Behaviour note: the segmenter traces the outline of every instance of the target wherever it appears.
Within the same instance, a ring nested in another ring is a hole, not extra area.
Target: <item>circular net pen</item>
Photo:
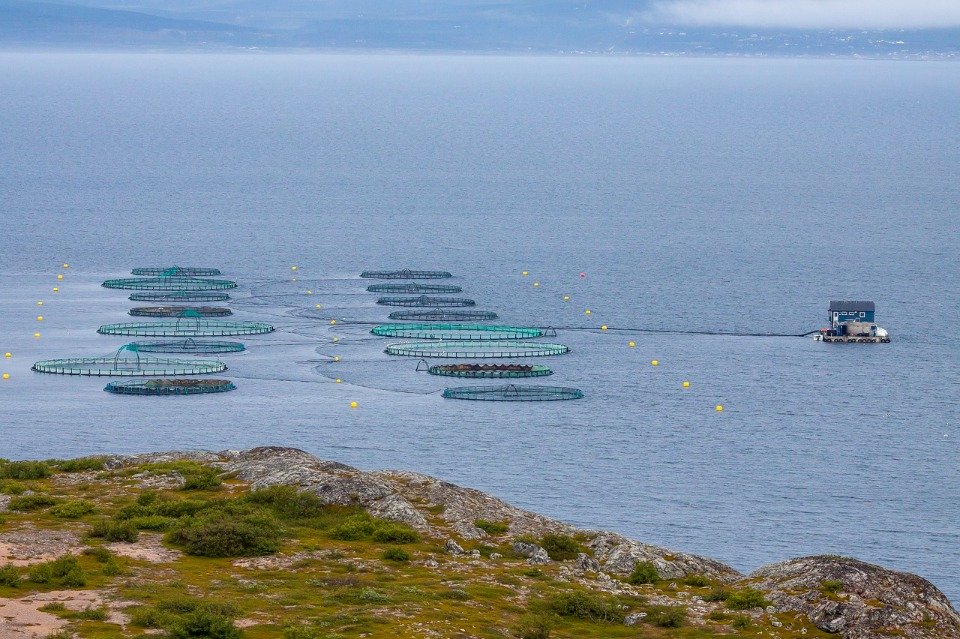
[[[196,375],[216,373],[226,370],[226,365],[222,362],[211,360],[189,360],[164,358],[107,356],[94,358],[77,358],[36,361],[32,369],[37,372],[67,375],[98,376],[159,376]]]
[[[497,313],[489,311],[471,310],[446,310],[438,308],[426,310],[411,310],[395,311],[389,314],[388,318],[392,320],[401,320],[417,322],[470,322],[494,320],[498,319]]]
[[[517,401],[524,402],[570,400],[583,398],[584,394],[580,389],[554,386],[519,386],[512,384],[502,386],[480,386],[445,388],[442,394],[443,398],[484,401]]]
[[[170,292],[138,292],[132,293],[129,297],[129,301],[160,302],[176,303],[189,302],[207,302],[226,301],[230,299],[230,295],[226,293],[211,291],[212,292],[198,291],[174,291]]]
[[[217,393],[235,390],[236,386],[230,380],[212,379],[153,379],[144,381],[125,381],[111,382],[103,389],[109,393],[132,395],[187,395],[209,393]]]
[[[552,375],[553,371],[546,366],[540,365],[506,364],[449,364],[431,366],[427,369],[429,374],[433,375],[469,378],[487,378],[491,379],[541,377]]]
[[[517,340],[543,337],[545,333],[544,329],[523,327],[474,324],[422,324],[413,323],[409,324],[388,324],[377,326],[370,331],[376,336],[420,339],[430,339],[464,341]]]
[[[146,337],[212,337],[266,334],[274,331],[274,326],[265,323],[193,319],[189,320],[181,318],[176,321],[138,322],[102,325],[98,330],[99,334]]]
[[[132,270],[132,275],[141,276],[190,277],[217,276],[221,275],[221,270],[214,268],[188,267],[171,266],[173,267],[137,267]]]
[[[241,352],[245,350],[245,346],[242,342],[206,340],[196,340],[191,338],[181,340],[151,341],[138,341],[129,345],[139,352],[146,353],[167,353],[190,354],[217,354]]]
[[[401,269],[403,270],[385,271],[363,271],[360,275],[361,278],[370,279],[408,279],[412,280],[421,279],[447,279],[453,277],[451,273],[447,271],[421,270]]]
[[[381,305],[389,306],[420,307],[448,308],[455,307],[469,307],[477,305],[474,300],[465,298],[445,297],[435,297],[423,295],[418,297],[400,297],[386,296],[378,298],[376,304]]]
[[[132,316],[159,317],[224,317],[232,315],[232,311],[228,308],[207,306],[197,307],[175,306],[155,306],[153,307],[137,307],[133,308],[128,312]]]
[[[233,289],[237,287],[236,282],[227,280],[184,277],[158,277],[156,278],[127,278],[107,280],[101,284],[104,288],[134,290],[179,291],[201,291]]]
[[[422,293],[458,293],[462,292],[462,287],[454,285],[432,284],[408,283],[399,283],[389,284],[376,284],[368,286],[366,290],[369,292],[386,293],[405,293],[409,294]]]
[[[453,359],[468,358],[472,359],[533,357],[561,355],[569,352],[569,347],[559,344],[536,342],[503,341],[491,342],[456,341],[440,341],[438,342],[418,342],[391,344],[384,350],[387,354],[399,356],[411,356],[427,358],[449,358]]]

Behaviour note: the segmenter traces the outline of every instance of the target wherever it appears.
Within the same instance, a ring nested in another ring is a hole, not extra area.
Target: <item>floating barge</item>
[[[876,325],[875,320],[875,303],[871,301],[852,301],[840,300],[830,302],[828,313],[829,327],[823,328],[814,336],[814,340],[832,343],[889,343],[891,340],[886,330]]]

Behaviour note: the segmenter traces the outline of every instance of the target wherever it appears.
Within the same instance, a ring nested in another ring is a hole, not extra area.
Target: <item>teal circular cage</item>
[[[103,287],[113,289],[166,291],[201,291],[233,289],[237,287],[236,282],[227,280],[186,277],[157,277],[155,278],[126,278],[106,280],[102,283]]]
[[[549,367],[541,365],[515,364],[447,364],[430,366],[426,371],[432,375],[467,378],[498,379],[540,377],[552,375],[553,371]]]
[[[211,291],[174,291],[168,292],[158,291],[156,292],[146,291],[144,292],[134,292],[129,297],[129,301],[150,302],[163,302],[175,304],[179,303],[202,302],[209,302],[226,301],[231,299],[229,294],[221,292]]]
[[[114,394],[167,396],[172,395],[188,395],[225,392],[235,390],[236,386],[230,380],[214,379],[153,379],[144,381],[136,381],[130,380],[109,382],[103,390]]]
[[[270,333],[275,330],[272,325],[260,322],[230,321],[180,317],[176,321],[138,322],[102,325],[98,330],[99,334],[146,337],[209,337],[254,335]]]
[[[396,283],[374,284],[367,287],[367,292],[388,293],[398,293],[409,294],[426,293],[441,294],[458,293],[462,292],[462,287],[454,285],[432,284],[423,284],[412,282],[408,283]]]
[[[223,362],[212,360],[194,360],[148,357],[142,357],[135,347],[128,345],[121,347],[113,356],[56,359],[37,361],[32,368],[35,372],[68,375],[93,376],[165,376],[210,374],[224,371],[228,367]]]
[[[190,317],[194,314],[200,317],[224,317],[232,315],[232,311],[228,308],[222,307],[203,306],[199,307],[175,306],[151,306],[149,307],[137,307],[130,309],[129,314],[133,316],[156,317]]]
[[[376,304],[381,305],[389,306],[420,307],[448,308],[457,307],[468,307],[475,306],[476,302],[472,299],[453,297],[439,297],[422,295],[417,297],[406,297],[386,296],[378,298]]]
[[[388,345],[385,350],[387,354],[399,356],[412,356],[426,358],[470,359],[534,357],[563,355],[569,351],[569,347],[559,344],[536,342],[506,341],[485,342],[463,341],[439,341],[435,342],[408,342]]]
[[[446,324],[441,323],[410,323],[406,324],[386,324],[377,326],[371,330],[372,334],[384,337],[393,337],[419,339],[430,339],[464,341],[514,340],[537,338],[545,335],[545,330],[538,328],[463,323]]]
[[[367,270],[361,273],[359,277],[369,279],[406,279],[410,280],[421,279],[444,279],[453,277],[451,273],[447,271],[431,270],[422,270],[400,269],[402,270],[382,271]]]
[[[584,398],[583,392],[579,389],[567,387],[551,386],[533,386],[508,384],[503,386],[477,386],[446,388],[441,395],[445,398],[454,399],[484,401],[504,401],[525,402],[571,400]]]
[[[187,267],[172,266],[170,267],[137,267],[132,270],[132,275],[139,276],[190,277],[217,276],[221,275],[221,271],[215,268]]]
[[[394,320],[401,320],[415,322],[467,322],[490,321],[498,319],[497,313],[490,311],[448,309],[435,308],[426,310],[404,310],[391,312],[387,318]]]
[[[242,342],[195,339],[191,338],[175,340],[139,341],[131,344],[139,353],[168,353],[201,355],[235,353],[245,351],[245,346]]]

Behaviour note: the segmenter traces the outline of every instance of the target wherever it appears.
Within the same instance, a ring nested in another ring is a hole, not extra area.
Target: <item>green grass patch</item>
[[[90,471],[102,471],[105,467],[105,460],[101,457],[85,457],[71,460],[59,460],[55,462],[56,469],[62,472],[72,473]]]
[[[34,494],[16,496],[11,498],[8,503],[8,509],[21,512],[31,512],[44,509],[57,504],[59,500],[43,493],[32,493]]]
[[[650,606],[646,608],[647,616],[646,621],[661,628],[679,628],[686,622],[687,610],[685,606]]]
[[[554,594],[547,598],[546,609],[561,617],[568,617],[598,622],[622,623],[624,615],[616,598],[583,590],[577,589]]]
[[[547,553],[552,560],[559,561],[573,559],[584,550],[578,541],[574,538],[568,535],[550,533],[543,536],[540,540],[540,545]]]
[[[732,593],[725,599],[726,607],[732,610],[746,610],[754,608],[764,608],[769,605],[762,592],[756,589],[750,588],[746,588]]]
[[[80,588],[86,586],[87,578],[77,558],[71,555],[65,555],[52,561],[33,565],[29,568],[28,577],[29,581],[36,584],[49,585],[67,588]]]
[[[661,577],[658,570],[653,562],[647,561],[639,561],[634,565],[633,569],[627,579],[628,583],[636,585],[649,584],[654,584],[660,581]]]
[[[125,542],[132,543],[137,541],[139,536],[137,528],[129,521],[119,521],[103,519],[94,523],[89,533],[90,537],[103,539],[108,542]]]
[[[478,519],[473,522],[475,526],[490,535],[497,536],[506,534],[509,530],[509,523],[504,521],[490,521],[482,519]]]
[[[39,461],[25,461],[11,462],[7,460],[0,460],[0,479],[25,480],[31,480],[44,479],[50,477],[52,473],[50,466],[47,463]]]
[[[383,552],[382,557],[384,560],[396,562],[409,562],[411,558],[410,552],[400,547],[393,547],[387,549]]]
[[[54,517],[65,519],[78,519],[82,517],[93,513],[96,509],[95,505],[90,501],[85,499],[75,499],[59,502],[52,506],[49,511]]]

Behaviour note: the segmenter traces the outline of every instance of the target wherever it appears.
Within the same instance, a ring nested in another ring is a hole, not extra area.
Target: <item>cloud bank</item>
[[[695,26],[733,26],[806,29],[913,29],[960,27],[960,0],[664,0],[655,3],[647,18],[655,22]]]

